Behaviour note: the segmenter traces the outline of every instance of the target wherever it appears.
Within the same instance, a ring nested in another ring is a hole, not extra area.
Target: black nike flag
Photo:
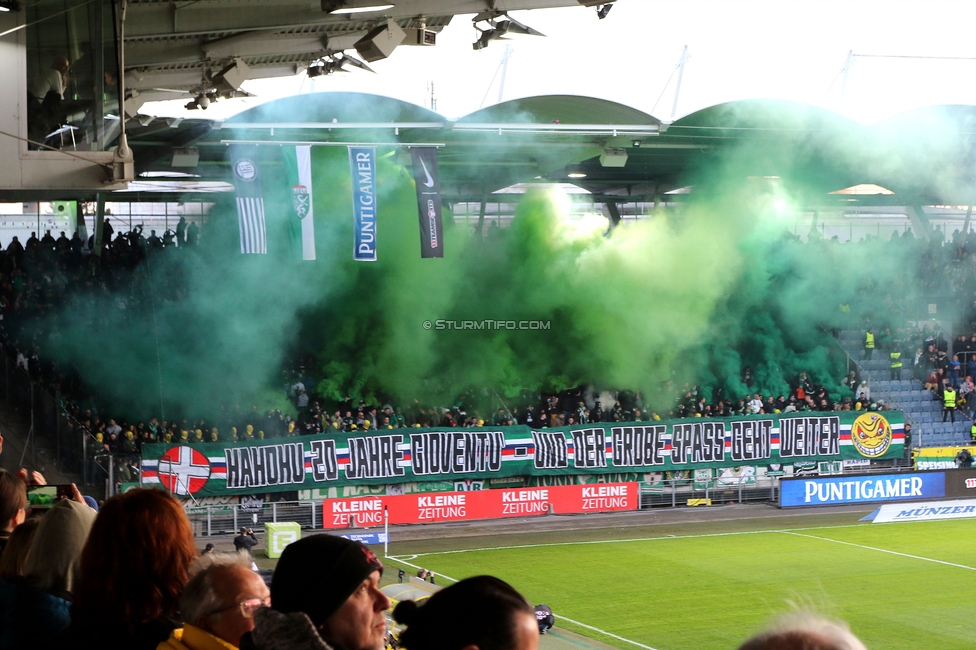
[[[437,149],[433,147],[411,147],[411,151],[414,176],[416,184],[419,212],[422,258],[443,258],[443,240],[442,211],[437,160]]]

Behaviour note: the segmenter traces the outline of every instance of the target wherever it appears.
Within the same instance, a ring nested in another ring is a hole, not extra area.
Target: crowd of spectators
[[[145,277],[156,256],[175,256],[198,245],[199,228],[182,220],[175,231],[145,236],[141,227],[117,234],[107,220],[102,255],[88,254],[95,237],[32,235],[24,245],[15,240],[0,255],[0,344],[15,363],[59,399],[77,438],[85,440],[88,459],[109,453],[123,459],[116,469],[119,481],[138,480],[138,466],[134,461],[145,443],[184,441],[188,444],[245,441],[310,434],[412,427],[467,427],[523,424],[535,427],[569,426],[597,422],[644,421],[689,417],[721,417],[806,411],[879,410],[890,408],[882,399],[872,399],[870,387],[854,373],[846,377],[828,377],[821,368],[816,383],[803,371],[787,382],[789,386],[772,391],[754,380],[755,372],[746,365],[739,378],[743,394],[732,395],[691,384],[667,387],[677,397],[670,408],[654,410],[641,395],[626,391],[595,394],[577,388],[554,394],[524,393],[511,400],[485,399],[486,393],[462,393],[450,404],[423,404],[416,400],[403,404],[346,400],[337,403],[317,393],[316,360],[308,355],[282,372],[282,389],[292,404],[290,409],[222,405],[204,417],[162,417],[147,413],[144,419],[117,418],[103,410],[76,367],[59,367],[43,356],[31,326],[56,309],[78,305],[99,294],[116,298],[120,313],[143,306],[151,299]],[[870,310],[886,316],[875,324],[879,351],[898,349],[916,377],[938,391],[946,382],[956,384],[963,405],[967,396],[969,365],[976,362],[976,334],[953,341],[953,351],[938,331],[904,328],[910,309],[905,300],[874,286],[865,286],[864,295],[878,293]],[[973,234],[966,240],[957,235],[949,242],[916,240],[910,231],[885,244],[916,261],[921,289],[935,291],[946,288],[934,278],[951,277],[952,300],[963,304],[976,295],[976,273],[966,271],[976,260],[969,252],[976,246]],[[177,300],[186,289],[176,263],[151,284],[156,295]],[[976,304],[961,320],[976,323]],[[95,473],[101,465],[90,460],[88,469]],[[810,245],[831,246],[838,242],[814,242]]]
[[[289,650],[321,649],[350,650],[538,650],[540,629],[550,626],[518,591],[500,579],[487,575],[465,578],[431,595],[422,605],[402,599],[391,613],[399,627],[394,631],[386,620],[392,603],[380,586],[384,565],[368,547],[357,541],[326,534],[309,535],[286,546],[269,578],[254,568],[248,551],[216,553],[212,545],[198,553],[190,521],[177,500],[166,491],[137,488],[98,503],[78,491],[44,509],[30,507],[23,475],[0,470],[0,647],[4,650],[75,647],[115,650]],[[740,650],[864,650],[862,645],[842,623],[795,613],[741,644]]]

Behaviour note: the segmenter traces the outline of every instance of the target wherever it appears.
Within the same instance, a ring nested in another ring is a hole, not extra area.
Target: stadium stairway
[[[30,437],[30,416],[5,403],[0,398],[0,433],[3,437],[2,450],[0,457],[0,467],[10,471],[16,471],[21,467],[42,472],[49,485],[63,485],[73,482],[82,487],[82,476],[64,472],[55,463],[56,451],[53,444],[42,436]]]
[[[890,376],[890,361],[887,350],[876,349],[870,361],[865,359],[864,340],[864,330],[844,330],[839,334],[838,343],[857,365],[861,378],[868,381],[872,401],[882,400],[892,408],[904,411],[913,429],[913,446],[938,446],[962,444],[970,441],[970,428],[972,421],[965,411],[957,411],[955,423],[942,423],[942,406],[931,391],[925,390],[921,382],[911,376],[912,358],[903,358],[902,380],[891,381]]]

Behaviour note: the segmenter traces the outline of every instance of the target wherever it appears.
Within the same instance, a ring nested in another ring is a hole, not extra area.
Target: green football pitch
[[[789,528],[760,530],[724,525],[717,531],[700,526],[685,534],[655,536],[654,531],[605,530],[601,540],[579,532],[476,539],[433,540],[429,543],[415,542],[390,549],[389,565],[412,569],[422,566],[442,576],[441,584],[473,575],[493,574],[511,583],[533,603],[548,603],[557,615],[557,625],[623,649],[696,650],[735,648],[774,616],[797,607],[844,619],[871,650],[921,648],[959,649],[976,647],[976,628],[971,621],[976,605],[976,519],[933,522],[889,524],[854,523],[805,527],[794,521]]]

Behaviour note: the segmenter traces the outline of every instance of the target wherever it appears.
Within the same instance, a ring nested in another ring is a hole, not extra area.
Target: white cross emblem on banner
[[[160,459],[158,469],[158,475],[161,483],[174,494],[185,496],[197,492],[205,485],[211,474],[211,469],[209,461],[202,453],[187,446],[180,446],[169,449]]]

